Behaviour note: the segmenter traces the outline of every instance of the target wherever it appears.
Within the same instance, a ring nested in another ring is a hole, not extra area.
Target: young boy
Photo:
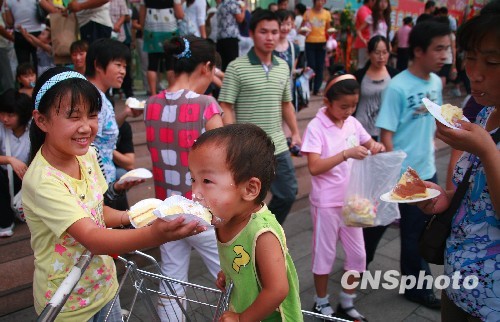
[[[216,284],[222,290],[230,280],[234,285],[230,301],[231,312],[224,312],[221,321],[302,321],[297,274],[292,260],[289,254],[283,229],[263,202],[275,173],[274,144],[262,129],[253,124],[234,124],[205,132],[194,144],[189,156],[193,196],[204,203],[213,212],[221,267]]]
[[[111,88],[120,88],[126,73],[126,66],[130,63],[131,57],[130,51],[127,46],[115,40],[103,38],[97,40],[90,46],[86,55],[86,67],[85,74],[88,80],[95,85],[101,94],[102,106],[99,116],[99,125],[97,135],[94,143],[100,151],[104,166],[106,181],[113,182],[116,178],[116,169],[113,163],[113,152],[115,149],[120,127],[128,116],[136,117],[142,113],[142,110],[126,108],[119,114],[115,116],[113,105],[106,96],[105,94]]]

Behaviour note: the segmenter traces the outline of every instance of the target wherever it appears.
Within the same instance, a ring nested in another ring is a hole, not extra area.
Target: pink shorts
[[[353,270],[359,272],[364,272],[366,268],[366,256],[362,228],[345,226],[342,216],[342,207],[317,208],[311,205],[311,215],[313,224],[312,255],[312,273],[319,275],[325,275],[331,273],[336,256],[336,249],[337,241],[340,240],[345,253],[344,270]]]

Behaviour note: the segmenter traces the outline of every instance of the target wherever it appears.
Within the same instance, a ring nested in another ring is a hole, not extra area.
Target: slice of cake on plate
[[[453,119],[461,120],[463,116],[463,112],[462,109],[456,106],[449,104],[445,104],[441,106],[441,114],[446,121],[451,124],[455,124],[454,123]]]
[[[157,199],[153,198],[149,198],[140,201],[131,207],[128,212],[132,225],[137,228],[145,227],[151,223],[158,218],[154,215],[153,211],[161,204],[162,200]]]
[[[424,198],[428,196],[428,192],[426,187],[424,183],[420,178],[415,170],[410,167],[405,171],[399,181],[393,189],[391,193],[391,198],[398,200],[409,200],[413,199]]]
[[[195,216],[201,219],[206,222],[206,224],[210,225],[212,220],[212,214],[209,210],[199,203],[179,195],[173,195],[164,200],[157,210],[155,214],[159,217],[165,220],[170,220],[175,218],[181,214],[190,214]]]

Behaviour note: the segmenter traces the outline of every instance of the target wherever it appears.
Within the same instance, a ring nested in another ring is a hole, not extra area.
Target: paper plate
[[[142,168],[138,168],[130,171],[123,175],[118,182],[120,183],[141,179],[148,179],[152,177],[152,173],[148,169]]]
[[[185,220],[184,223],[188,223],[192,221],[199,221],[200,226],[212,227],[211,223],[207,221],[200,217],[186,211],[189,207],[193,205],[193,201],[179,195],[174,195],[162,201],[160,205],[153,212],[157,217],[163,220],[170,221],[175,219],[179,217],[179,216],[183,216]],[[173,206],[180,206],[184,211],[177,214],[165,215],[162,210],[169,208]],[[199,206],[202,210],[203,207],[200,203],[194,207],[195,208]]]
[[[380,196],[380,199],[383,201],[393,203],[414,203],[434,198],[440,195],[440,191],[435,189],[429,188],[427,188],[428,197],[427,195],[427,197],[411,199],[403,199],[405,200],[396,199],[392,198],[391,195],[392,191],[387,192]]]
[[[146,100],[140,101],[134,97],[130,97],[125,101],[125,105],[133,109],[144,109]]]
[[[449,127],[455,129],[459,129],[454,125],[449,123],[445,120],[441,114],[441,106],[431,101],[427,98],[423,98],[422,101],[429,112],[441,123]],[[463,121],[470,122],[464,115],[462,118]]]
[[[147,205],[151,205],[151,206],[156,208],[157,207],[162,203],[162,200],[154,198],[149,198],[140,201],[130,207],[129,211],[129,215],[134,213],[136,210],[141,208]],[[132,216],[130,216],[130,220],[132,225],[136,228],[138,228],[134,220],[133,220]],[[148,224],[155,220],[157,218],[153,217]]]

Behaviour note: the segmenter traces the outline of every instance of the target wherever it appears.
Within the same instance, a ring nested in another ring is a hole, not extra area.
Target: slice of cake
[[[408,200],[427,197],[428,195],[427,189],[424,183],[420,178],[415,170],[410,167],[405,171],[399,181],[393,189],[391,193],[391,198],[398,200]]]
[[[185,213],[182,207],[178,205],[173,205],[169,207],[165,207],[161,209],[161,213],[164,217],[174,215]]]
[[[453,119],[461,120],[463,116],[463,111],[459,107],[449,104],[445,104],[441,106],[441,114],[446,121],[451,124],[455,123],[454,122]]]
[[[162,204],[159,208],[157,215],[161,218],[167,220],[171,220],[167,217],[173,216],[171,217],[174,218],[180,214],[190,214],[195,216],[201,219],[206,222],[206,224],[210,225],[212,220],[212,213],[200,203],[191,200],[179,195],[173,195],[163,201]]]
[[[131,222],[135,228],[140,228],[146,226],[153,222],[157,218],[153,212],[159,205],[163,201],[153,198],[149,198],[151,199],[146,199],[139,202],[132,206],[128,212]]]

